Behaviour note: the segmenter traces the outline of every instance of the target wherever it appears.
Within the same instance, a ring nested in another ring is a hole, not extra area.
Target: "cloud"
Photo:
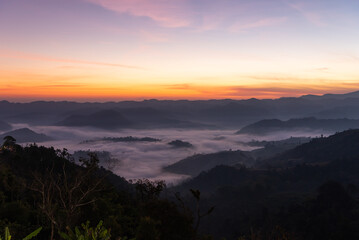
[[[193,85],[189,84],[172,84],[168,85],[164,85],[165,88],[168,89],[183,90],[193,89]]]
[[[322,72],[326,72],[330,69],[327,67],[322,67],[318,68],[315,68],[312,70]]]
[[[308,94],[324,94],[330,92],[338,93],[351,91],[355,88],[359,88],[359,83],[351,80],[344,80],[339,83],[324,79],[308,79],[285,76],[281,77],[263,76],[248,76],[245,78],[249,78],[261,81],[261,83],[248,85],[229,85],[225,86],[221,85],[213,85],[209,86],[187,83],[181,84],[165,85],[161,86],[166,89],[183,92],[184,94],[191,93],[191,98],[194,99],[245,99],[254,97],[260,99],[287,97],[296,97]]]
[[[146,18],[150,19],[162,27],[169,28],[179,28],[186,27],[197,32],[201,32],[213,30],[221,28],[226,29],[235,21],[242,20],[237,25],[232,27],[234,32],[238,27],[238,30],[243,30],[274,25],[286,20],[282,17],[265,17],[268,15],[262,12],[262,8],[278,8],[278,1],[270,2],[237,0],[236,1],[228,0],[200,0],[196,1],[190,0],[82,0],[102,7],[108,10],[121,14],[126,14],[132,16]],[[249,19],[255,17],[263,19],[250,23],[243,23],[243,19]]]
[[[229,29],[232,32],[242,32],[248,30],[265,27],[271,26],[275,26],[285,22],[287,19],[287,17],[274,17],[272,18],[266,18],[251,22],[244,23],[241,21],[238,22],[232,25]]]
[[[182,179],[186,176],[181,175],[171,174],[162,172],[162,167],[166,166],[194,154],[201,153],[211,153],[225,150],[241,148],[243,150],[249,150],[254,148],[238,143],[245,141],[246,137],[235,135],[233,130],[178,130],[174,129],[158,130],[132,130],[106,131],[87,128],[73,128],[53,126],[31,126],[34,131],[43,133],[49,136],[53,137],[58,140],[42,143],[47,146],[53,146],[57,148],[67,148],[71,152],[79,150],[106,151],[110,152],[114,158],[119,160],[112,170],[116,173],[128,179],[141,178],[145,177],[153,179],[158,178],[164,178],[171,182]],[[97,142],[85,144],[79,144],[82,140],[106,137],[120,137],[122,136],[152,137],[161,139],[163,141],[154,143],[148,142],[129,143],[123,142],[118,143],[104,142]],[[170,147],[167,143],[175,139],[179,139],[190,142],[196,147],[189,149],[178,149]],[[28,127],[28,125],[21,124],[17,124],[15,128]],[[219,136],[222,140],[217,140]]]
[[[295,10],[299,13],[308,21],[314,25],[318,27],[323,27],[327,25],[324,21],[323,18],[323,17],[320,13],[308,10],[307,7],[305,7],[303,3],[288,3],[288,4],[291,8]]]
[[[94,4],[99,5],[106,9],[123,14],[128,14],[139,17],[147,17],[158,23],[160,25],[164,27],[172,28],[185,27],[190,25],[189,15],[191,10],[187,5],[188,0],[123,0],[84,0]]]
[[[53,62],[66,63],[75,64],[96,65],[103,66],[116,67],[132,69],[144,69],[144,68],[136,66],[120,64],[115,63],[101,62],[94,61],[80,60],[71,59],[59,58],[50,57],[36,54],[32,54],[28,53],[13,51],[4,50],[0,50],[0,57],[6,58],[21,59],[35,61]]]

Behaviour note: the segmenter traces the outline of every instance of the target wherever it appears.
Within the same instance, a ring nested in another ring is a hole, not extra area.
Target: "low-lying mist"
[[[43,142],[38,145],[51,146],[62,149],[67,148],[71,154],[78,150],[103,151],[107,151],[111,153],[112,161],[108,162],[102,162],[101,165],[111,170],[115,173],[127,179],[149,178],[150,179],[161,179],[171,184],[181,181],[189,177],[188,176],[169,173],[162,170],[163,167],[195,154],[212,153],[227,150],[242,150],[249,151],[256,148],[247,145],[244,143],[256,140],[260,141],[265,140],[275,141],[285,139],[291,137],[308,136],[313,137],[320,136],[322,133],[310,132],[285,132],[264,136],[241,135],[235,134],[236,130],[178,130],[174,129],[168,130],[159,129],[151,130],[132,130],[134,129],[111,131],[99,130],[88,128],[80,128],[52,126],[29,126],[25,124],[13,124],[14,129],[27,127],[36,132],[45,134],[54,139],[53,141]],[[100,141],[105,137],[125,137],[127,136],[156,138],[162,140],[157,142],[145,142],[141,141],[127,142],[122,142]],[[173,147],[167,143],[177,139],[191,143],[194,146],[189,148]],[[97,140],[85,143],[81,143],[86,140]]]

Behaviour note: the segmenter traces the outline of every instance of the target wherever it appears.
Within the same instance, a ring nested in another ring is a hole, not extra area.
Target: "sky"
[[[353,0],[73,0],[0,0],[0,99],[22,102],[40,100],[111,101],[153,99],[221,99],[274,98],[309,94],[342,93],[359,90],[359,0]]]

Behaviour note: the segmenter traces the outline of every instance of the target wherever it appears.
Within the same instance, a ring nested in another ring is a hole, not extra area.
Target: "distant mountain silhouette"
[[[207,108],[200,111],[200,112],[204,121],[206,119],[210,119],[213,121],[227,123],[231,125],[236,124],[242,123],[247,123],[256,119],[266,118],[275,116],[275,113],[271,110],[274,110],[265,102],[260,100],[254,99],[248,99],[250,100],[236,101],[232,101],[223,105]]]
[[[72,115],[66,118],[62,121],[57,124],[63,126],[84,127],[92,127],[104,129],[115,129],[128,127],[132,125],[132,123],[119,112],[114,110],[104,110],[88,115]]]
[[[346,130],[350,129],[359,128],[359,120],[347,119],[317,119],[313,117],[308,118],[292,119],[287,121],[283,121],[275,119],[262,120],[244,127],[237,132],[239,134],[253,134],[260,135],[272,133],[282,131],[290,131],[313,130],[317,130],[327,132],[334,132]]]
[[[233,165],[243,164],[250,165],[254,163],[254,160],[242,151],[222,151],[222,152],[207,154],[199,154],[188,157],[175,163],[164,168],[164,170],[175,173],[196,176],[203,171],[207,171],[217,166],[222,165],[235,166]]]
[[[310,99],[310,100],[325,99],[338,99],[355,98],[359,98],[359,91],[354,91],[356,92],[352,92],[343,94],[333,94],[315,95],[305,95],[301,96],[301,98]]]
[[[340,106],[334,107],[320,111],[316,113],[315,114],[316,117],[321,118],[337,118],[338,115],[342,116],[344,118],[350,118],[359,119],[359,104],[349,104],[351,105]]]
[[[11,136],[15,138],[18,143],[31,142],[41,142],[48,141],[52,140],[52,138],[44,134],[40,134],[33,131],[28,128],[20,128],[22,129],[17,129],[9,132],[3,133],[5,134],[0,135],[0,139],[2,139],[7,136]]]
[[[0,120],[0,131],[7,131],[12,129],[12,126],[6,122]]]
[[[74,114],[67,117],[56,125],[69,126],[86,127],[85,126],[111,130],[125,128],[141,128],[139,129],[154,128],[210,128],[211,126],[204,124],[181,120],[171,119],[165,112],[147,107],[142,108],[129,108],[123,109],[119,108],[107,110],[101,110],[94,113],[82,115]]]
[[[326,94],[322,96],[308,95],[300,97],[290,97],[275,99],[263,99],[233,100],[229,99],[219,100],[198,100],[194,101],[186,100],[157,100],[131,101],[96,103],[89,103],[40,101],[28,103],[11,103],[7,101],[0,101],[0,119],[9,123],[22,123],[48,125],[57,125],[60,121],[62,125],[77,126],[91,126],[103,128],[100,123],[96,122],[96,118],[109,121],[95,115],[98,113],[110,109],[115,112],[114,126],[110,127],[106,124],[105,129],[114,129],[123,127],[146,128],[212,128],[216,127],[221,129],[225,128],[236,129],[248,124],[265,119],[288,119],[309,117],[324,118],[340,118],[359,119],[359,92],[343,94]]]

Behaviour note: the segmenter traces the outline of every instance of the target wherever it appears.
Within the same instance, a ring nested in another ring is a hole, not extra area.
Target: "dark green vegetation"
[[[99,139],[93,140],[86,140],[80,143],[90,143],[103,141],[104,142],[158,142],[162,140],[160,139],[159,139],[148,137],[138,137],[129,136],[125,137],[107,137]]]
[[[8,136],[1,147],[0,156],[0,230],[9,227],[14,239],[19,239],[40,226],[44,227],[36,239],[59,239],[59,231],[67,232],[66,227],[73,229],[88,220],[93,226],[102,220],[105,227],[111,229],[112,240],[121,237],[135,238],[139,240],[144,239],[154,233],[157,237],[152,239],[193,239],[194,233],[192,225],[192,216],[178,209],[175,203],[165,199],[159,198],[159,194],[165,187],[164,182],[151,182],[144,180],[132,184],[104,169],[98,166],[98,160],[95,155],[91,155],[86,159],[82,159],[79,165],[75,165],[71,156],[66,150],[59,150],[33,145],[22,147],[16,144],[16,140]]]
[[[34,231],[23,238],[22,240],[29,240],[36,237],[42,229],[42,227],[40,227]],[[3,238],[0,234],[0,240],[11,240],[12,236],[11,235],[8,227],[5,227],[4,234]]]
[[[278,147],[282,146],[295,147],[304,143],[306,143],[310,141],[312,139],[309,137],[290,137],[290,138],[282,140],[274,141],[253,141],[246,143],[242,143],[250,146],[257,147],[261,147],[278,146]]]
[[[81,163],[82,159],[85,159],[92,155],[94,155],[98,158],[99,162],[100,165],[106,168],[111,168],[111,166],[112,166],[119,163],[121,161],[116,158],[113,158],[110,152],[104,151],[92,151],[88,150],[84,151],[85,150],[78,150],[80,151],[75,151],[74,154],[72,154],[73,159],[75,163]]]
[[[200,231],[211,234],[219,238],[224,236],[228,239],[234,239],[242,235],[250,236],[254,239],[304,239],[308,240],[333,239],[358,239],[359,235],[359,174],[359,130],[350,130],[325,138],[318,138],[283,153],[273,158],[258,162],[256,167],[248,168],[241,166],[219,166],[201,174],[191,180],[176,187],[175,191],[185,191],[189,188],[201,189],[203,197],[203,207],[216,206],[215,211],[201,223]],[[288,238],[273,237],[273,235],[284,235]]]
[[[246,134],[263,135],[277,132],[290,131],[312,131],[312,130],[328,132],[336,132],[345,130],[350,129],[354,129],[359,127],[359,120],[347,119],[318,119],[311,117],[309,118],[291,119],[287,121],[283,121],[276,119],[263,120],[246,126],[237,132],[239,134]]]
[[[245,166],[245,162],[228,166],[217,166],[175,187],[167,188],[163,181],[152,182],[144,179],[131,183],[98,166],[98,157],[91,153],[87,159],[82,158],[79,165],[74,164],[72,157],[66,150],[59,150],[31,145],[24,147],[17,145],[13,137],[5,137],[0,156],[0,230],[8,225],[15,238],[18,238],[42,226],[38,239],[51,239],[51,235],[58,240],[59,230],[70,239],[74,239],[75,227],[87,221],[91,223],[78,228],[78,235],[85,235],[94,230],[105,239],[111,233],[111,239],[122,237],[151,240],[169,240],[220,239],[224,237],[228,240],[344,240],[359,239],[359,130],[349,130],[329,137],[317,138],[301,145],[295,138],[280,143],[262,142],[251,143],[264,146],[290,144],[293,148],[268,158],[257,160],[251,168]],[[248,153],[237,151],[229,151],[213,154],[212,158],[226,162],[246,157]],[[206,157],[198,155],[188,161]],[[102,221],[104,226],[91,227]],[[205,164],[206,160],[194,162]]]

